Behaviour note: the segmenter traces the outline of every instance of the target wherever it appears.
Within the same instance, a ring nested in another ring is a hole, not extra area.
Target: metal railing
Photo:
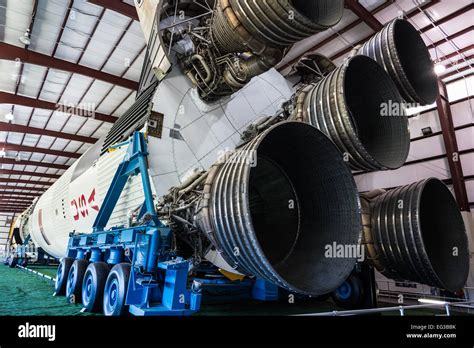
[[[424,299],[426,301],[434,301],[431,303],[422,304],[418,305],[414,305],[390,307],[367,309],[353,310],[337,311],[317,313],[301,314],[296,316],[347,316],[362,315],[382,313],[393,312],[399,312],[400,316],[405,316],[405,312],[409,310],[426,309],[439,309],[444,310],[446,316],[451,316],[451,309],[458,307],[463,308],[474,309],[474,301],[456,302],[449,302],[437,301],[429,299]],[[424,301],[421,298],[419,301]]]
[[[454,302],[474,300],[471,295],[474,288],[466,286],[463,288],[464,298],[456,297],[450,297],[439,293],[439,288],[437,291],[433,291],[434,288],[429,287],[429,286],[412,282],[404,282],[389,280],[376,280],[379,288],[379,298],[392,299],[398,300],[401,294],[405,300],[417,301],[421,297],[429,297],[429,298],[441,301],[447,301]],[[405,290],[403,285],[412,285],[415,284],[421,287],[415,288],[408,286]],[[386,284],[386,289],[381,289],[380,284]]]

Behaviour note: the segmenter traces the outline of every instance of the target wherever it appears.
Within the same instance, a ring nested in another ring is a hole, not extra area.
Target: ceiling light
[[[442,305],[446,305],[447,303],[448,302],[438,300],[430,299],[418,299],[418,302],[426,304]]]
[[[14,120],[14,116],[12,112],[11,111],[5,115],[5,119],[9,121],[10,121]]]
[[[19,39],[23,44],[27,45],[27,46],[31,44],[30,31],[28,28],[27,30]]]
[[[445,65],[440,64],[436,64],[434,70],[437,75],[441,75],[442,74],[447,70]]]

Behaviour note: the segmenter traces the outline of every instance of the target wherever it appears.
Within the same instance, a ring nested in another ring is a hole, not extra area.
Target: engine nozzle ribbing
[[[268,55],[269,48],[283,49],[298,41],[302,40],[337,24],[342,17],[344,9],[344,0],[265,0],[261,1],[249,0],[218,0],[213,23],[211,30],[216,43],[221,50],[228,53],[243,52],[249,51],[258,55]]]
[[[317,83],[314,88],[307,93],[303,105],[303,120],[319,129],[331,138],[341,151],[348,156],[349,163],[353,169],[370,171],[396,169],[404,164],[408,155],[410,144],[410,138],[408,128],[408,121],[402,99],[395,84],[390,77],[377,62],[368,57],[362,56],[355,56]]]
[[[431,178],[426,180],[392,190],[378,196],[370,201],[370,230],[369,234],[364,230],[364,243],[371,249],[366,249],[374,262],[374,266],[390,279],[413,281],[452,291],[457,291],[465,285],[469,271],[469,254],[466,230],[458,205],[446,185],[440,180]]]
[[[372,37],[359,51],[359,53],[370,57],[380,63],[393,79],[404,99],[410,103],[418,103],[422,105],[426,105],[434,103],[439,94],[437,82],[437,77],[434,71],[434,66],[428,50],[423,40],[417,30],[408,21],[401,19],[396,19],[388,24],[384,29]]]
[[[211,236],[216,248],[229,265],[242,274],[261,278],[294,292],[315,296],[331,292],[345,280],[355,266],[356,258],[328,258],[325,253],[328,245],[359,245],[361,228],[358,194],[353,177],[337,148],[325,135],[310,125],[299,122],[284,122],[272,127],[236,151],[225,162],[213,167],[208,176],[196,221],[203,232]]]

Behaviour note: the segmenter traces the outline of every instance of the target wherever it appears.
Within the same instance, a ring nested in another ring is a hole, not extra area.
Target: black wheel
[[[81,303],[82,286],[84,275],[89,263],[87,260],[75,260],[71,266],[68,274],[66,286],[66,296],[71,303]]]
[[[18,259],[15,257],[10,257],[8,264],[10,268],[15,268],[18,262]]]
[[[57,270],[55,285],[55,294],[58,295],[64,295],[66,290],[66,285],[69,272],[70,269],[73,262],[74,262],[74,258],[66,257],[61,259]]]
[[[107,316],[120,316],[125,314],[127,310],[125,302],[131,266],[127,263],[120,263],[113,267],[108,275],[104,291],[103,304],[103,313]]]
[[[341,286],[332,293],[332,298],[335,303],[341,308],[349,310],[354,309],[358,309],[363,302],[364,292],[362,280],[356,275],[352,274],[344,282]]]
[[[105,285],[110,269],[107,263],[103,262],[90,263],[86,270],[82,286],[82,303],[87,312],[98,312],[102,309],[103,301],[104,289]]]

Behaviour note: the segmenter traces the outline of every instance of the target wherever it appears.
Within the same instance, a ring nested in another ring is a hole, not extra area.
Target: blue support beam
[[[159,227],[163,226],[158,217],[154,205],[151,184],[148,172],[148,167],[147,158],[148,153],[146,141],[143,133],[135,132],[129,142],[129,146],[124,160],[119,166],[116,172],[97,217],[93,225],[93,229],[95,232],[104,230],[127,182],[130,176],[141,175],[143,190],[145,197],[144,209],[141,213],[145,213],[149,215],[154,226]],[[122,143],[118,145],[123,145],[126,143]]]

